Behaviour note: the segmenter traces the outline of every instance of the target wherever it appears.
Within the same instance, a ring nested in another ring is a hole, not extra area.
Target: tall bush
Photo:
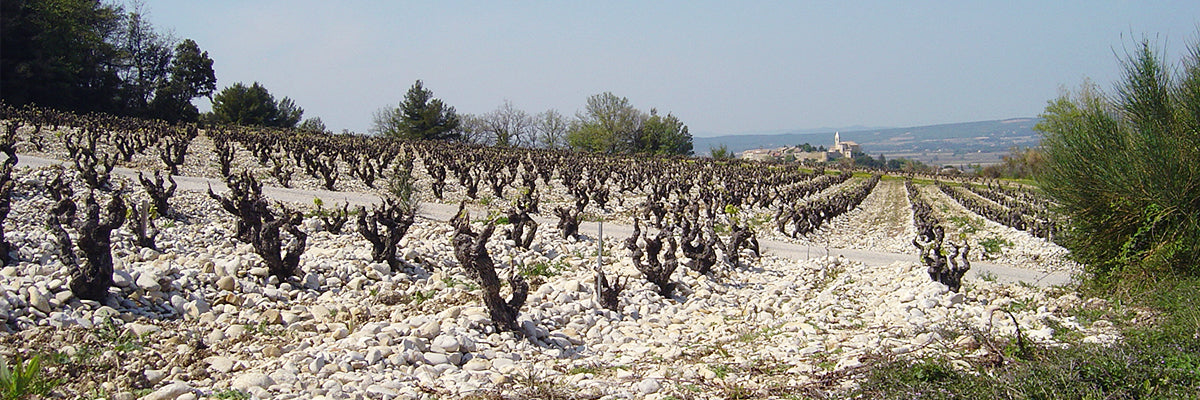
[[[1037,177],[1043,189],[1060,204],[1071,223],[1065,243],[1101,284],[1157,277],[1164,272],[1199,276],[1198,255],[1200,251],[1200,42],[1191,42],[1178,70],[1171,69],[1160,52],[1145,38],[1122,62],[1124,76],[1110,96],[1090,82],[1085,82],[1077,92],[1066,92],[1048,104],[1036,129],[1044,133],[1043,146],[1047,166]]]

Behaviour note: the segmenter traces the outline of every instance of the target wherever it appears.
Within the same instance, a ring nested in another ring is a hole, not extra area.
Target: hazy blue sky
[[[146,4],[149,20],[180,38],[193,38],[214,59],[219,89],[240,82],[260,81],[278,98],[289,96],[305,109],[305,117],[320,116],[332,130],[367,131],[374,110],[396,105],[417,78],[461,113],[481,114],[497,108],[506,98],[531,114],[553,108],[569,116],[582,108],[588,96],[606,91],[628,98],[635,107],[675,113],[696,136],[783,131],[802,128],[865,126],[909,126],[1035,116],[1063,85],[1075,88],[1087,77],[1108,88],[1121,72],[1115,56],[1146,34],[1177,60],[1186,42],[1196,39],[1200,18],[1200,2],[1081,1],[1073,2],[1018,1],[866,2],[551,1],[529,2],[465,1],[407,2],[379,1],[188,1],[155,1]]]

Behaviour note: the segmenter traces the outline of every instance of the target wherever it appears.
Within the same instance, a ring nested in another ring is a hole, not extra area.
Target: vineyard
[[[1105,307],[1103,299],[1082,299],[1056,282],[998,276],[995,271],[1020,270],[1035,276],[1070,276],[1080,270],[1054,241],[1061,223],[1051,202],[1027,187],[993,181],[948,180],[934,176],[894,176],[709,159],[618,156],[237,127],[200,127],[27,108],[5,108],[0,148],[7,156],[0,174],[3,264],[0,284],[0,354],[42,355],[46,375],[62,382],[53,392],[63,397],[148,398],[605,398],[729,398],[842,396],[855,391],[865,373],[881,363],[943,356],[965,371],[976,363],[1005,363],[1013,340],[1053,346],[1121,339],[1108,321],[1082,323],[1066,311],[1085,307]],[[848,249],[874,255],[870,260],[839,255]]]

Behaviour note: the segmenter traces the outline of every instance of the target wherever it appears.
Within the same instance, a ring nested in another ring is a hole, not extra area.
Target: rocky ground
[[[43,189],[54,176],[75,173],[52,167],[18,168],[13,209],[5,223],[7,237],[18,249],[21,263],[0,269],[0,345],[3,356],[43,354],[51,359],[45,374],[67,379],[52,395],[71,398],[347,398],[360,399],[492,397],[519,398],[673,398],[786,397],[836,393],[854,386],[857,373],[882,360],[936,355],[951,358],[967,369],[967,361],[999,357],[991,339],[1022,333],[1028,340],[1055,345],[1120,339],[1105,320],[1081,327],[1067,311],[1081,307],[1105,307],[1101,300],[1078,298],[1067,289],[969,279],[960,294],[930,281],[922,266],[902,261],[881,268],[842,258],[795,259],[742,254],[743,264],[706,277],[681,267],[673,276],[682,286],[671,299],[641,277],[617,239],[604,241],[604,270],[628,280],[619,311],[605,310],[594,301],[593,272],[597,243],[590,237],[563,240],[552,224],[543,224],[531,250],[521,250],[498,234],[487,244],[503,275],[522,273],[534,286],[518,318],[522,332],[495,332],[477,286],[452,256],[449,224],[435,219],[419,219],[402,242],[403,271],[371,262],[369,243],[351,228],[341,234],[321,233],[318,219],[307,219],[308,245],[301,261],[302,276],[284,283],[268,275],[249,246],[231,238],[235,220],[200,192],[182,192],[171,201],[181,216],[160,222],[159,251],[137,248],[127,227],[115,232],[116,286],[106,303],[76,300],[67,287],[68,275],[43,224],[51,202]],[[884,180],[859,208],[839,218],[810,241],[845,247],[904,252],[912,234],[911,217],[902,182]],[[994,257],[1030,269],[1074,268],[1061,262],[1061,249],[1024,233],[983,221],[972,237],[982,241],[996,234],[1012,243]],[[183,171],[186,176],[217,176],[205,156],[203,135]],[[973,216],[931,187],[925,192],[948,215]],[[145,198],[138,185],[118,175],[134,200]],[[370,191],[344,178],[345,191]],[[159,168],[144,158],[130,167]],[[315,181],[298,180],[297,186],[315,187]],[[39,155],[63,157],[51,148]]]

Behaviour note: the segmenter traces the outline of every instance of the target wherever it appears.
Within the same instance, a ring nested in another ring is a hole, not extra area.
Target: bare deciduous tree
[[[489,142],[497,146],[506,147],[530,147],[534,144],[535,136],[535,125],[533,117],[523,110],[515,107],[511,101],[506,99],[502,105],[482,117],[482,127],[489,137]]]

